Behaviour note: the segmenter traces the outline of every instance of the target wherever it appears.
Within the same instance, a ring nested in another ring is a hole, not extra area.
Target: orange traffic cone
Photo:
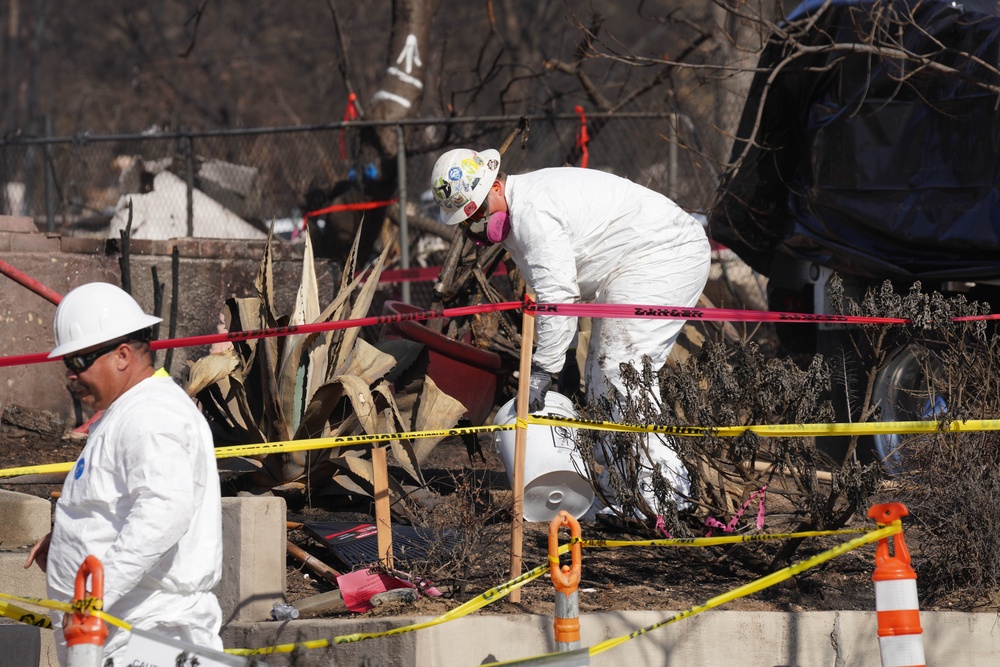
[[[104,647],[108,632],[103,620],[89,613],[90,609],[102,609],[104,573],[102,563],[95,556],[89,555],[79,569],[76,578],[73,605],[75,611],[65,615],[63,632],[67,645],[67,667],[101,667]],[[89,596],[86,590],[86,581],[89,574],[92,586]]]
[[[550,523],[548,544],[549,552],[550,576],[556,591],[554,630],[557,652],[579,650],[581,642],[578,595],[578,588],[581,578],[582,563],[581,529],[577,520],[563,509]],[[558,532],[563,525],[570,528],[573,541],[570,549],[572,566],[560,566],[558,554]]]
[[[879,641],[882,667],[924,667],[926,663],[919,614],[919,605],[916,584],[916,574],[910,564],[910,557],[902,532],[893,535],[893,555],[889,554],[888,538],[879,539],[876,549],[876,566],[872,577],[875,584],[875,591]],[[886,503],[873,506],[867,515],[880,525],[901,524],[901,518],[908,515],[908,509],[902,503]]]

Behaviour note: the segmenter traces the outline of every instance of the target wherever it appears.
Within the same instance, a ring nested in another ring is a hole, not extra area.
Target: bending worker
[[[497,150],[454,149],[440,156],[432,171],[432,189],[444,223],[463,226],[471,239],[481,244],[501,244],[509,253],[541,303],[593,302],[615,304],[644,304],[684,307],[695,306],[706,284],[710,266],[710,247],[702,225],[663,195],[606,172],[568,167],[544,169],[516,176],[500,173],[501,156]],[[664,364],[685,320],[594,318],[585,377],[589,402],[606,395],[610,387],[625,397],[619,365],[631,362],[641,369],[643,355],[649,357],[656,371]],[[576,317],[546,316],[537,319],[537,345],[533,355],[529,409],[533,412],[543,408],[552,375],[560,371],[576,332]],[[655,436],[648,437],[639,476],[641,494],[652,512],[658,512],[651,479],[657,466],[675,492],[674,500],[681,509],[689,492],[689,475],[668,441]],[[595,452],[599,463],[607,463],[601,452]],[[602,491],[611,494],[602,475]]]
[[[87,407],[105,411],[90,429],[87,442],[65,482],[56,506],[53,531],[31,549],[25,568],[35,562],[46,574],[49,599],[72,601],[77,571],[89,554],[102,561],[105,576],[104,611],[139,628],[220,651],[221,608],[212,590],[221,578],[221,497],[213,441],[207,422],[188,395],[164,372],[154,373],[150,348],[151,328],[162,319],[145,314],[132,297],[118,287],[104,283],[89,283],[71,290],[59,303],[54,322],[56,345],[48,357],[63,357],[69,386]],[[102,664],[122,667],[122,659],[129,634],[111,625]],[[67,661],[61,614],[53,614],[60,665]]]

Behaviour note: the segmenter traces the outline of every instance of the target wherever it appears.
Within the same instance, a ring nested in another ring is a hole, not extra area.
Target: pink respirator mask
[[[487,246],[499,243],[506,239],[511,230],[508,213],[502,211],[498,211],[489,216],[488,220],[481,220],[470,223],[466,226],[466,236],[478,246]]]

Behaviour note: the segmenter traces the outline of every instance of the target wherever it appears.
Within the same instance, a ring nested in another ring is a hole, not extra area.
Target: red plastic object
[[[482,425],[489,415],[496,402],[498,389],[510,372],[498,354],[446,336],[430,329],[418,320],[386,323],[388,334],[424,344],[429,356],[427,374],[441,390],[460,401],[467,409],[466,415],[473,424]],[[385,314],[393,315],[417,312],[425,309],[399,301],[387,301],[384,306]]]

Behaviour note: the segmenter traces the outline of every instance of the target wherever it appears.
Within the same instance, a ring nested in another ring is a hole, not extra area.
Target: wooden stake
[[[390,512],[390,501],[388,483],[387,456],[385,447],[374,447],[372,451],[373,481],[375,496],[375,512],[377,532],[377,545],[379,560],[389,569],[393,569],[392,530]]]
[[[535,323],[534,315],[524,311],[523,316],[518,391],[516,404],[517,424],[515,431],[515,442],[513,484],[513,516],[511,530],[511,555],[510,578],[513,579],[521,575],[523,511],[524,471],[526,447],[526,427],[521,425],[528,414],[529,390],[531,367],[531,361]],[[509,595],[509,601],[516,604],[520,602],[520,588],[515,588]]]

